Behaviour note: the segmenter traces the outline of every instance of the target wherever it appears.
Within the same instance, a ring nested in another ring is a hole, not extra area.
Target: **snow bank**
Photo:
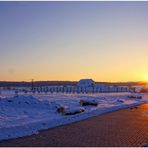
[[[138,99],[128,98],[129,94],[122,93],[114,94],[116,93],[105,94],[85,95],[80,94],[64,95],[56,94],[48,95],[21,95],[9,98],[0,99],[0,140],[15,138],[24,136],[28,135],[37,134],[39,130],[41,130],[63,125],[82,120],[86,119],[90,117],[113,111],[120,109],[134,106],[142,103],[147,102],[147,95],[143,95],[143,99]],[[80,100],[94,102],[99,103],[95,106],[90,106],[90,105],[81,107]],[[58,113],[57,110],[59,107],[63,107],[64,109],[62,113]]]

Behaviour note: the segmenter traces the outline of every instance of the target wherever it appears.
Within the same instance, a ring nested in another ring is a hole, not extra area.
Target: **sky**
[[[96,81],[116,82],[115,81],[121,82],[128,81],[148,81],[148,2],[104,2],[76,2],[58,2],[54,1],[42,2],[2,2],[1,0],[0,5],[0,81],[31,81],[32,77],[35,80],[67,80],[76,81],[83,78],[91,78]]]

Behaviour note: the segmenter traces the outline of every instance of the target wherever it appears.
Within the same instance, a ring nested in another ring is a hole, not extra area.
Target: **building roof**
[[[80,86],[84,85],[82,86],[90,86],[94,84],[95,82],[91,79],[82,79],[78,81],[78,85]]]

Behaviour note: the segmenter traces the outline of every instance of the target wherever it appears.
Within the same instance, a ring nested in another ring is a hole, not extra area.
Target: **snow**
[[[105,113],[129,107],[148,102],[148,94],[118,93],[109,93],[87,94],[49,94],[19,95],[14,95],[6,93],[0,96],[0,140],[9,139],[20,137],[28,135],[37,134],[39,130],[41,130],[63,125],[82,120]],[[80,100],[85,100],[88,102],[95,102],[99,104],[95,106],[90,105],[82,106],[81,107]],[[63,107],[65,110],[65,114],[60,113],[56,110],[60,107]],[[142,99],[134,98],[128,98],[132,95],[137,96],[142,96]],[[77,113],[72,115],[68,113]],[[82,112],[78,111],[82,110]]]

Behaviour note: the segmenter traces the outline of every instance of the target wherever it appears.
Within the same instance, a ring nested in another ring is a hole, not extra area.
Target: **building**
[[[77,86],[80,87],[90,87],[95,85],[95,82],[91,79],[82,79],[78,81]]]

